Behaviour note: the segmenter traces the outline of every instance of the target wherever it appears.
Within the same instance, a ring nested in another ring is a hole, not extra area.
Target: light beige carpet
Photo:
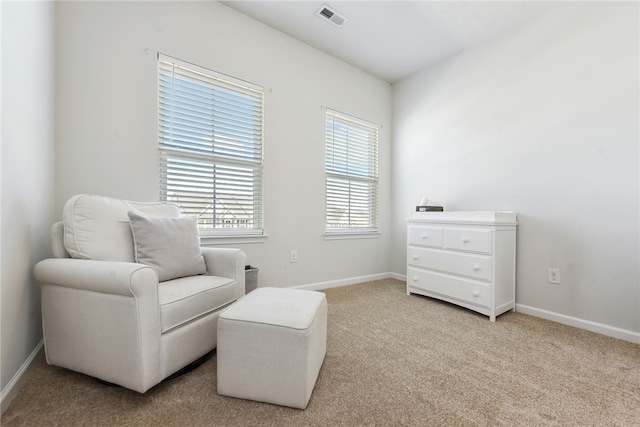
[[[432,426],[538,426],[640,426],[640,346],[626,342],[517,313],[505,313],[493,324],[484,316],[449,304],[419,296],[406,296],[404,282],[391,279],[326,290],[329,310],[327,354],[308,408],[301,410],[219,396],[216,392],[216,356],[191,373],[157,386],[143,395],[124,389],[105,386],[86,376],[46,365],[42,356],[37,360],[31,376],[3,416],[1,426],[108,426],[140,425],[239,426]]]

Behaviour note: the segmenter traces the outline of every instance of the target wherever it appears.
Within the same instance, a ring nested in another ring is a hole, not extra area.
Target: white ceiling
[[[550,2],[488,1],[347,1],[336,0],[318,1],[309,0],[287,1],[255,1],[233,0],[222,3],[271,27],[372,74],[388,82],[393,83],[466,48],[514,30],[550,7]],[[315,14],[325,4],[349,20],[340,28]]]

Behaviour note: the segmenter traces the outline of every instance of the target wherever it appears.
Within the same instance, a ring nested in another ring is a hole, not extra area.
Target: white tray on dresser
[[[517,224],[515,212],[497,211],[452,211],[450,212],[413,212],[407,223],[407,294],[418,294],[439,299],[482,313],[494,321],[498,315],[515,308],[515,276],[516,230]]]

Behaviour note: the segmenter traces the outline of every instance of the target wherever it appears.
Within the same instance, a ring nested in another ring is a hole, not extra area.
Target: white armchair
[[[181,217],[176,206],[165,203],[138,203],[91,195],[80,195],[72,198],[64,206],[63,221],[52,226],[52,258],[44,260],[36,265],[34,272],[42,291],[42,313],[45,350],[48,363],[86,374],[142,393],[214,349],[217,343],[217,321],[219,312],[245,293],[244,270],[246,255],[242,250],[221,248],[200,248],[195,222],[186,217]]]

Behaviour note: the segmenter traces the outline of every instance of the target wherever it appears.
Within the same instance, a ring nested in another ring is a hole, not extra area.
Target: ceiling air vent
[[[325,4],[316,12],[316,15],[328,20],[328,21],[337,26],[340,27],[347,21],[347,18],[341,15],[335,10]]]

